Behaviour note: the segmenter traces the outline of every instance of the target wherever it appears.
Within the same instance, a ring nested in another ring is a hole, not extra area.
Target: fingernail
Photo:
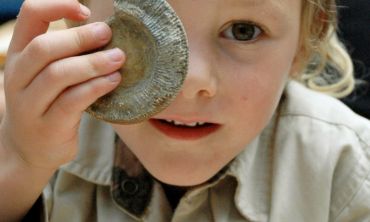
[[[91,11],[88,9],[90,8],[88,8],[82,4],[80,4],[80,13],[85,17],[89,17],[91,15]]]
[[[110,81],[115,83],[120,81],[121,77],[119,72],[115,72],[115,73],[110,74],[105,77]]]
[[[100,39],[105,41],[106,39],[107,41],[109,37],[108,32],[109,34],[108,30],[109,31],[106,25],[103,23],[97,22],[99,23],[94,23],[92,27],[93,27],[93,31],[96,37]]]
[[[117,48],[115,48],[105,51],[106,54],[111,61],[113,61],[117,62],[122,60],[123,59],[123,55],[124,55],[122,51],[121,50]]]

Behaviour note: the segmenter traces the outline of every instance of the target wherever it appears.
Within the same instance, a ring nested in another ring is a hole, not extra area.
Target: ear
[[[292,64],[289,75],[292,78],[296,79],[300,77],[306,66],[309,58],[307,46],[305,46],[302,37],[297,48]]]

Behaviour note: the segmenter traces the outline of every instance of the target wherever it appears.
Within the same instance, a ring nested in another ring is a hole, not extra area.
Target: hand
[[[102,52],[86,53],[108,43],[111,37],[111,31],[105,23],[94,23],[75,28],[46,33],[49,23],[62,18],[80,21],[87,19],[89,15],[89,10],[83,7],[75,0],[54,1],[50,0],[26,0],[21,9],[8,53],[5,71],[5,80],[4,84],[6,101],[6,108],[3,120],[0,127],[0,139],[3,149],[28,167],[54,169],[71,160],[77,152],[79,122],[85,109],[98,98],[117,87],[120,81],[120,74],[116,72],[122,65],[124,61],[124,53],[117,49]]]
[[[5,102],[4,87],[4,77],[3,70],[0,69],[0,122],[2,118],[4,113],[5,106]]]

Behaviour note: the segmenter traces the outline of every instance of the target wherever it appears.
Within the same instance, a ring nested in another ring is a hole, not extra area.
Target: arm
[[[82,20],[87,19],[88,13],[84,15],[77,0],[52,1],[48,0],[26,0],[22,8],[15,28],[11,45],[8,52],[4,83],[6,108],[0,127],[0,220],[15,221],[21,219],[28,211],[39,196],[49,179],[58,167],[74,158],[77,151],[78,128],[81,116],[84,110],[98,98],[112,90],[119,84],[120,75],[115,71],[121,67],[124,59],[123,53],[119,51],[115,53],[98,52],[87,54],[82,54],[107,44],[111,37],[111,32],[108,26],[103,23],[97,23],[60,31],[45,33],[50,22],[64,18],[75,20]]]
[[[2,119],[5,107],[5,101],[4,94],[3,89],[4,91],[3,80],[3,72],[0,68],[0,122],[1,120]]]
[[[340,222],[361,222],[370,221],[370,175],[368,175],[366,179],[362,184],[360,188],[355,194],[352,198],[350,202],[342,209],[341,209],[340,213],[336,219],[335,220],[335,221]]]

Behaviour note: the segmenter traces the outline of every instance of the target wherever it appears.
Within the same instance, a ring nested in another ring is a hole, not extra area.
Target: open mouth
[[[158,130],[164,134],[172,138],[182,140],[194,140],[202,138],[207,136],[213,133],[219,129],[221,125],[213,123],[205,122],[197,122],[185,123],[173,120],[159,119],[150,119],[149,122]]]

